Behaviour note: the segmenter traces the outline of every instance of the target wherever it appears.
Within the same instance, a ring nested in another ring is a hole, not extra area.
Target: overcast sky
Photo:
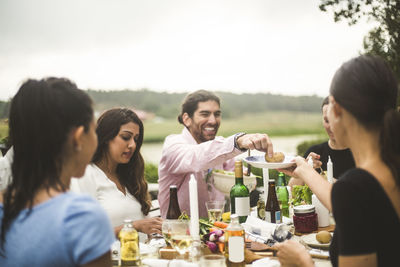
[[[0,99],[5,100],[13,96],[24,79],[48,76],[61,76],[71,78],[81,89],[135,89],[146,88],[159,91],[179,92],[203,89],[237,92],[266,92],[290,95],[327,95],[331,78],[341,63],[359,54],[363,38],[372,26],[365,23],[351,27],[344,23],[333,23],[332,14],[319,11],[317,0],[126,0],[0,0]]]

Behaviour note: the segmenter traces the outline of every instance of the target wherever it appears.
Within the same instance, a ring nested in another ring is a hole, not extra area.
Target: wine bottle
[[[265,218],[267,222],[274,223],[281,223],[281,218],[280,209],[278,201],[276,194],[275,185],[275,180],[269,180],[268,191],[268,197],[265,210],[266,210],[265,214]]]
[[[250,213],[250,202],[249,191],[247,187],[243,183],[243,168],[242,161],[235,161],[235,185],[231,189],[230,193],[231,203],[231,214],[237,214],[239,217],[239,222],[242,223],[246,222],[247,217]]]
[[[281,172],[280,172],[278,176],[277,184],[276,189],[277,196],[281,211],[281,216],[289,217],[289,206],[288,201],[289,203],[289,193],[286,186],[285,181],[285,174]]]
[[[177,192],[177,186],[175,185],[171,185],[170,188],[170,196],[169,205],[167,213],[166,219],[178,219],[181,214],[181,213],[178,201]]]
[[[245,251],[244,229],[239,222],[239,216],[236,214],[231,214],[231,222],[225,230],[225,257],[227,258],[228,266],[231,267],[241,266],[245,267],[245,262],[244,249]]]

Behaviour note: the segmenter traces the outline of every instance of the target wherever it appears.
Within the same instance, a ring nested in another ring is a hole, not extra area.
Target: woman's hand
[[[298,156],[294,158],[295,164],[295,165],[285,169],[279,169],[277,170],[286,174],[297,179],[300,179],[304,181],[303,177],[311,172],[315,172],[315,171],[312,166],[309,165],[304,158]]]
[[[314,266],[313,260],[303,245],[293,240],[288,240],[284,242],[273,245],[278,249],[277,256],[282,266],[300,266],[305,267],[310,266]]]
[[[150,218],[146,218],[141,220],[137,220],[133,222],[133,225],[136,230],[143,233],[148,234],[156,233],[161,234],[162,225],[163,219],[160,217],[154,217]]]

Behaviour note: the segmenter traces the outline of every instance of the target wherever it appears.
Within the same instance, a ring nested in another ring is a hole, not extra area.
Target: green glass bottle
[[[250,201],[249,192],[248,188],[244,185],[243,180],[243,168],[242,161],[235,161],[235,185],[231,189],[230,193],[231,205],[231,214],[237,214],[239,217],[239,222],[242,223],[246,222],[247,217],[250,213]]]
[[[289,196],[285,181],[285,174],[281,172],[280,172],[278,176],[277,184],[276,189],[277,196],[280,207],[282,214],[282,216],[289,217],[289,206],[288,202],[289,200]]]

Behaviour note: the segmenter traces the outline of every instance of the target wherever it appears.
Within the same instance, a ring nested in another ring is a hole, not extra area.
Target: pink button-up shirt
[[[198,144],[188,130],[184,128],[181,134],[169,135],[165,140],[159,167],[159,188],[158,199],[160,206],[161,216],[165,218],[168,210],[169,202],[169,185],[176,185],[178,189],[178,201],[182,213],[184,211],[190,215],[189,184],[190,175],[193,173],[197,181],[198,191],[199,217],[207,217],[207,211],[204,203],[209,200],[224,200],[224,194],[220,192],[211,185],[211,192],[208,192],[207,185],[205,178],[209,169],[215,169],[234,170],[234,157],[244,152],[234,148],[234,135],[227,138],[219,136],[212,140]]]

